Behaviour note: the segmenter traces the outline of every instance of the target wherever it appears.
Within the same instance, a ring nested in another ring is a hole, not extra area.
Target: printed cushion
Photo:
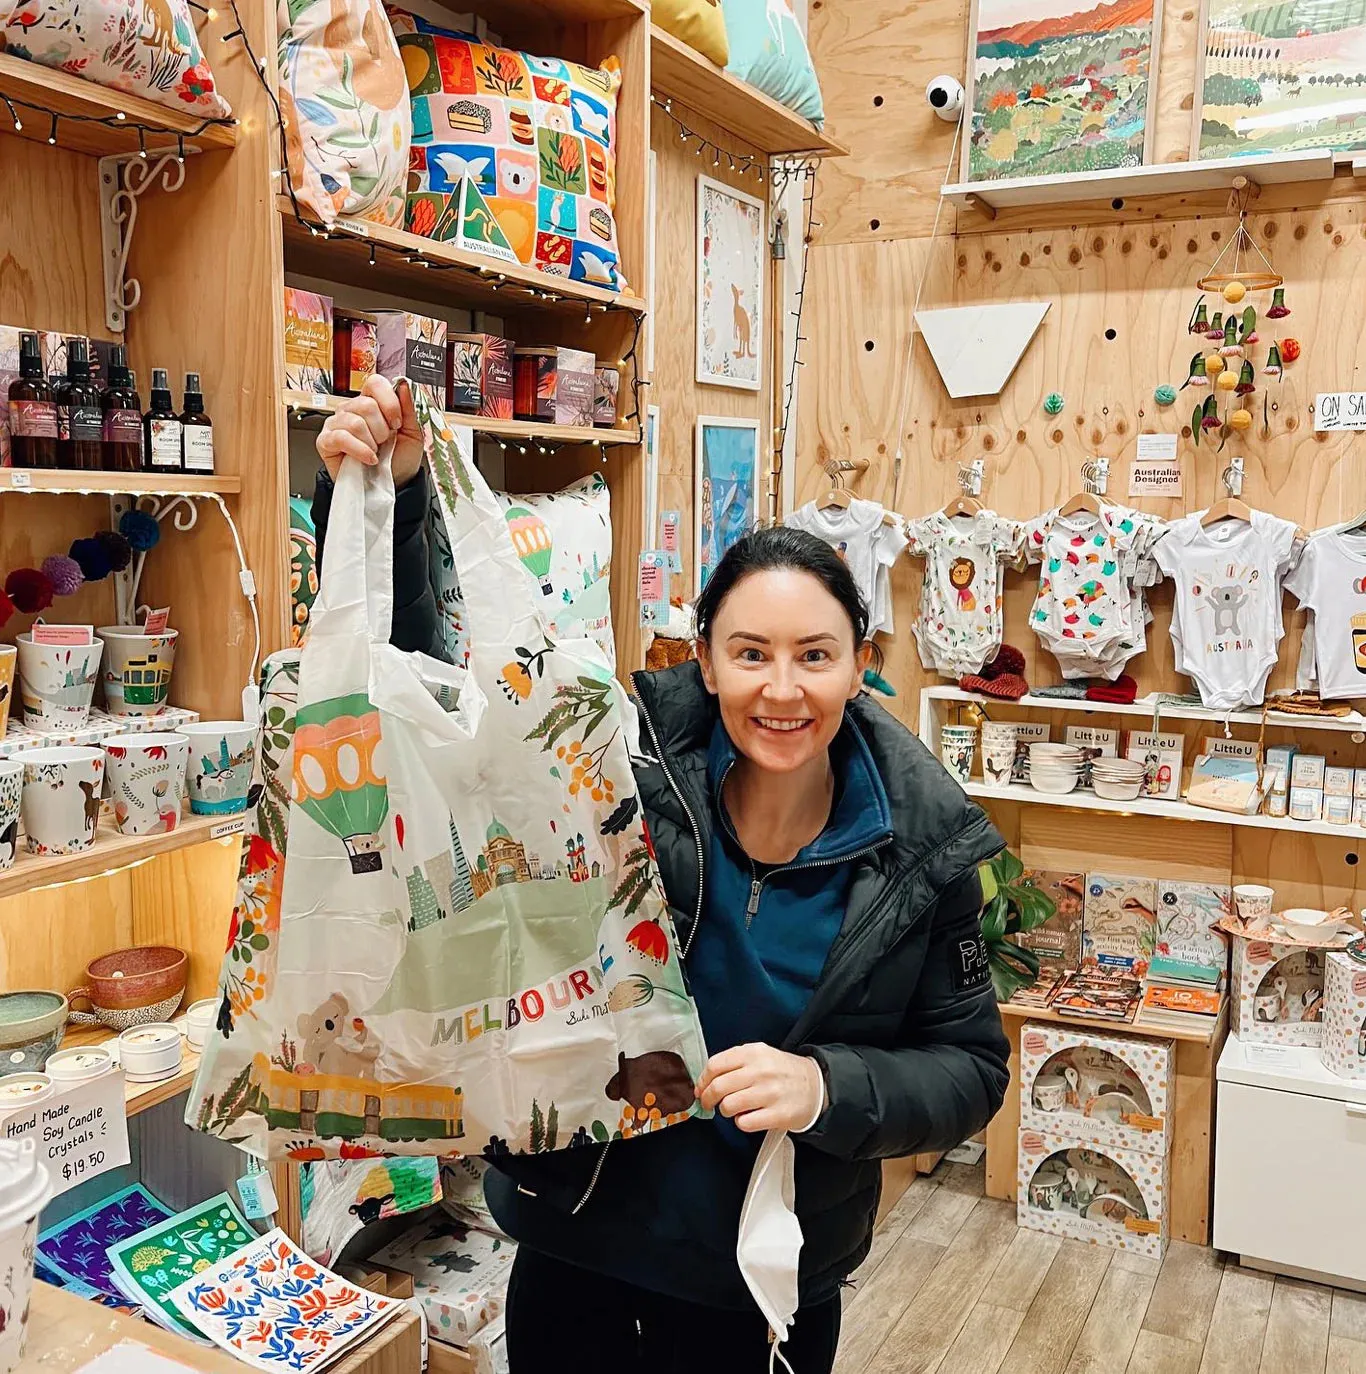
[[[729,72],[820,127],[824,119],[821,92],[802,31],[788,0],[724,0],[723,13],[730,51]]]
[[[412,145],[409,164],[407,226],[410,232],[442,240],[455,240],[547,273],[621,290],[614,216],[616,99],[622,75],[615,57],[599,69],[485,45],[476,39],[443,30],[412,14],[389,10],[406,71],[412,102]]]
[[[286,125],[289,176],[298,200],[324,223],[330,224],[339,216],[368,218],[386,225],[403,224],[411,123],[406,77],[394,36],[379,0],[279,0],[279,97]]]
[[[542,592],[542,605],[552,636],[592,638],[601,647],[609,665],[615,666],[615,648],[611,623],[609,585],[612,544],[609,489],[600,474],[595,473],[558,492],[528,495],[493,493],[503,507],[523,565]],[[451,662],[462,667],[468,663],[469,639],[466,611],[443,522],[436,513],[429,523],[430,574],[438,606],[443,645]]]
[[[651,19],[663,29],[721,67],[725,67],[729,59],[729,49],[720,0],[654,0],[651,9]]]
[[[216,91],[213,75],[202,51],[186,0],[16,0],[4,28],[4,49],[11,54],[177,110],[211,119],[231,116],[230,106]]]

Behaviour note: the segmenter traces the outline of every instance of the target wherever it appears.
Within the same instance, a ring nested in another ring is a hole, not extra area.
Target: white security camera
[[[965,95],[962,83],[956,78],[950,75],[939,75],[926,86],[926,100],[939,118],[948,122],[956,122],[960,117],[964,104]]]

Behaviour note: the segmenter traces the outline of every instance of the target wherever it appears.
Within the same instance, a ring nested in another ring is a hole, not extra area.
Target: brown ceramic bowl
[[[77,1024],[103,1024],[115,1030],[169,1019],[183,999],[188,977],[188,957],[184,951],[168,946],[140,946],[113,952],[95,959],[86,968],[84,985],[67,994],[69,1001],[87,1000],[93,1008],[93,1014],[73,1011],[70,1019]]]

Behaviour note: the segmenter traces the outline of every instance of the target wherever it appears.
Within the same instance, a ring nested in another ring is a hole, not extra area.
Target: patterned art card
[[[405,1309],[403,1301],[381,1297],[351,1283],[313,1261],[293,1245],[283,1231],[275,1229],[173,1291],[171,1300],[181,1316],[231,1354],[262,1371],[291,1370],[304,1374],[320,1368]]]
[[[1087,875],[1084,903],[1082,966],[1140,978],[1146,974],[1156,941],[1156,884],[1153,879],[1092,873]]]
[[[113,1281],[107,1252],[110,1247],[169,1218],[172,1212],[140,1184],[133,1184],[43,1232],[37,1241],[37,1261],[64,1285],[78,1281],[122,1303],[127,1300]]]
[[[1228,963],[1228,938],[1216,928],[1218,922],[1233,913],[1232,893],[1228,886],[1161,880],[1158,884],[1156,944],[1149,971],[1154,978],[1174,978],[1217,985],[1226,974]]]
[[[226,1193],[222,1193],[155,1225],[110,1248],[108,1257],[116,1283],[130,1297],[142,1302],[157,1323],[181,1334],[200,1335],[180,1314],[169,1298],[172,1291],[194,1276],[223,1261],[257,1237]]]

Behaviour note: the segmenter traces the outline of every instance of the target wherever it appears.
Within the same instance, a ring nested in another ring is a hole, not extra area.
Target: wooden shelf
[[[1349,841],[1359,841],[1365,832],[1356,824],[1338,825],[1321,821],[1311,822],[1258,814],[1248,815],[1229,813],[1191,805],[1186,802],[1147,798],[1126,802],[1101,799],[1088,791],[1077,790],[1060,795],[1041,792],[1026,784],[1012,784],[1004,788],[988,786],[978,781],[964,783],[964,791],[973,798],[1105,812],[1116,815],[1157,817],[1192,822],[1334,837]]]
[[[38,889],[94,877],[167,853],[217,839],[245,833],[247,814],[210,816],[193,815],[187,810],[177,828],[170,832],[139,836],[119,834],[112,826],[100,826],[93,847],[75,854],[45,856],[31,855],[21,848],[12,867],[0,873],[0,899],[33,892]]]
[[[772,98],[740,80],[658,26],[650,26],[651,86],[658,94],[681,103],[766,154],[797,154],[820,157],[847,155],[848,149]]]
[[[1150,722],[1156,717],[1159,721],[1174,720],[1204,721],[1222,726],[1226,722],[1259,726],[1263,717],[1260,709],[1222,712],[1198,706],[1158,703],[1150,696],[1126,704],[1108,703],[1083,699],[1054,698],[1029,694],[1015,701],[995,698],[950,687],[936,687],[923,690],[922,695],[931,699],[952,702],[969,702],[996,707],[1021,707],[1066,712],[1129,715],[1141,717]],[[1315,717],[1274,711],[1268,710],[1266,721],[1267,727],[1323,730],[1351,733],[1366,733],[1366,717],[1355,711],[1344,717]]]
[[[484,16],[499,34],[502,40],[515,46],[518,39],[517,29],[521,26],[566,25],[641,18],[649,15],[647,0],[475,0],[471,3],[459,3],[455,0],[440,1],[455,12],[468,14],[471,10]]]
[[[238,140],[236,124],[213,125],[200,129],[202,118],[119,92],[56,69],[0,52],[0,94],[17,103],[22,128],[18,136],[46,143],[51,131],[50,114],[117,121],[120,115],[148,128],[144,138],[148,149],[174,146],[177,136],[185,137],[187,149],[228,149]],[[137,128],[59,119],[57,145],[100,157],[139,151]],[[7,111],[0,118],[0,132],[15,134]]]
[[[125,1079],[125,1099],[127,1115],[132,1116],[177,1096],[189,1088],[198,1069],[200,1055],[182,1040],[182,1063],[176,1074],[154,1083],[135,1083]],[[110,1047],[117,1038],[117,1033],[104,1026],[69,1027],[61,1045],[63,1049],[97,1046]]]
[[[241,477],[215,474],[202,476],[177,473],[160,476],[155,473],[128,473],[0,468],[0,492],[8,491],[80,494],[181,495],[237,494],[242,490]]]
[[[1212,1044],[1224,1014],[1223,1009],[1210,1025],[1186,1029],[1150,1026],[1131,1021],[1118,1021],[1102,1018],[1064,1016],[1050,1008],[1031,1008],[1008,1002],[999,1004],[1001,1015],[1020,1019],[1089,1028],[1107,1033],[1112,1032],[1135,1034],[1207,1045]]]
[[[543,441],[559,445],[579,444],[634,445],[641,443],[640,431],[636,429],[567,426],[474,416],[462,413],[446,412],[447,422],[453,426],[465,426],[480,434],[515,441]],[[321,393],[310,393],[288,390],[282,394],[292,422],[335,412],[343,398]]]
[[[300,223],[287,196],[277,199],[283,229],[287,270],[425,300],[441,300],[501,313],[509,309],[550,309],[572,314],[600,316],[603,311],[617,307],[640,315],[647,311],[643,299],[566,278],[556,277],[394,228],[353,220],[338,220],[329,232]]]
[[[1024,206],[1044,206],[1114,199],[1180,195],[1231,188],[1235,177],[1244,177],[1257,186],[1332,180],[1336,161],[1351,165],[1351,155],[1326,149],[1313,149],[1269,156],[1220,159],[1201,162],[1165,163],[1084,173],[957,183],[944,186],[940,195],[952,204],[993,214],[998,210]]]

